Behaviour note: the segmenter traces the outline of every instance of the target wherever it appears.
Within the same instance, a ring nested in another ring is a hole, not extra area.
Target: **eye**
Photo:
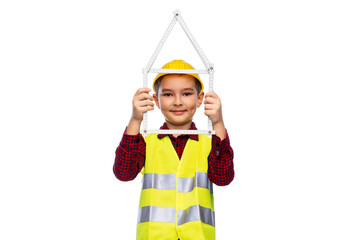
[[[173,95],[170,93],[165,93],[164,92],[163,96],[169,97]]]
[[[183,94],[186,96],[191,96],[193,94],[191,92],[187,92]]]

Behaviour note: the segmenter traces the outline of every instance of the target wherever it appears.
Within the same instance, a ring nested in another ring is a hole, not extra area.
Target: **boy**
[[[222,186],[227,185],[231,182],[234,176],[233,163],[233,152],[229,142],[229,138],[223,122],[220,98],[214,92],[210,92],[205,95],[203,91],[203,84],[197,74],[171,74],[161,73],[154,78],[153,88],[155,92],[151,97],[149,88],[141,88],[134,94],[132,116],[126,129],[120,144],[117,149],[113,170],[115,175],[119,180],[126,181],[133,180],[143,168],[143,183],[139,207],[139,213],[137,229],[137,239],[144,240],[175,240],[179,239],[208,240],[215,239],[215,226],[212,183]],[[145,112],[154,110],[154,102],[165,116],[165,122],[161,129],[196,130],[196,125],[191,121],[197,108],[202,104],[204,97],[205,113],[211,120],[216,134],[210,138],[206,135],[178,135],[150,134],[144,138],[139,134],[141,121]],[[181,60],[175,60],[162,67],[168,69],[194,69],[191,65]]]

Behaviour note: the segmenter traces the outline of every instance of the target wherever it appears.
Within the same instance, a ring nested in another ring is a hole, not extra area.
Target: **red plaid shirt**
[[[113,172],[118,179],[122,181],[127,181],[135,179],[135,178],[141,170],[145,163],[146,144],[141,134],[135,135],[127,135],[126,130],[119,145],[116,150],[115,162],[113,166]],[[233,156],[233,151],[230,145],[228,134],[226,134],[226,138],[221,141],[219,137],[215,135],[212,136],[212,148],[208,159],[209,161],[209,165],[208,174],[210,181],[217,185],[222,186],[228,185],[234,179]],[[185,146],[189,138],[198,141],[198,135],[180,135],[176,138],[172,135],[168,135],[180,159],[181,157]],[[190,130],[197,130],[195,125],[193,122]],[[165,123],[160,129],[169,129]],[[162,138],[166,136],[165,134],[159,134],[158,137]]]

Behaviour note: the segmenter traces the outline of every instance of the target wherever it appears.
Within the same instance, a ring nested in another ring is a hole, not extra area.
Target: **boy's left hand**
[[[209,117],[214,125],[218,123],[223,121],[222,114],[221,101],[217,94],[213,91],[209,92],[205,95],[204,105],[205,103],[205,115]]]
[[[226,131],[223,120],[222,113],[221,101],[217,94],[215,92],[211,91],[205,95],[205,101],[204,99],[205,109],[205,115],[206,115],[211,119],[213,127],[217,136],[222,140],[226,137]]]

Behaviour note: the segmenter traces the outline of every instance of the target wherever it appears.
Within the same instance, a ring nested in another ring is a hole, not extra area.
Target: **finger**
[[[146,107],[142,107],[141,110],[144,112],[150,111],[154,110],[154,106],[144,106]]]
[[[207,97],[213,97],[211,98],[219,99],[219,96],[213,91],[209,92],[204,96]]]
[[[138,102],[137,106],[139,107],[150,106],[154,106],[154,103],[153,102],[148,100],[146,100]]]
[[[149,88],[139,88],[136,93],[135,95],[139,95],[143,93],[148,93],[152,90]]]
[[[152,96],[150,94],[146,93],[141,93],[141,94],[137,96],[137,100],[141,101],[146,99],[149,100],[153,101],[154,100]]]
[[[204,103],[205,104],[216,104],[218,101],[216,98],[209,96],[205,98]]]
[[[205,110],[211,110],[215,109],[216,106],[212,104],[206,104],[205,106]]]
[[[213,110],[205,110],[204,112],[206,116],[210,117],[211,116],[215,113],[214,112]]]
[[[207,92],[205,95],[205,97],[210,96],[214,96],[215,95],[214,91],[209,91],[211,92]]]

